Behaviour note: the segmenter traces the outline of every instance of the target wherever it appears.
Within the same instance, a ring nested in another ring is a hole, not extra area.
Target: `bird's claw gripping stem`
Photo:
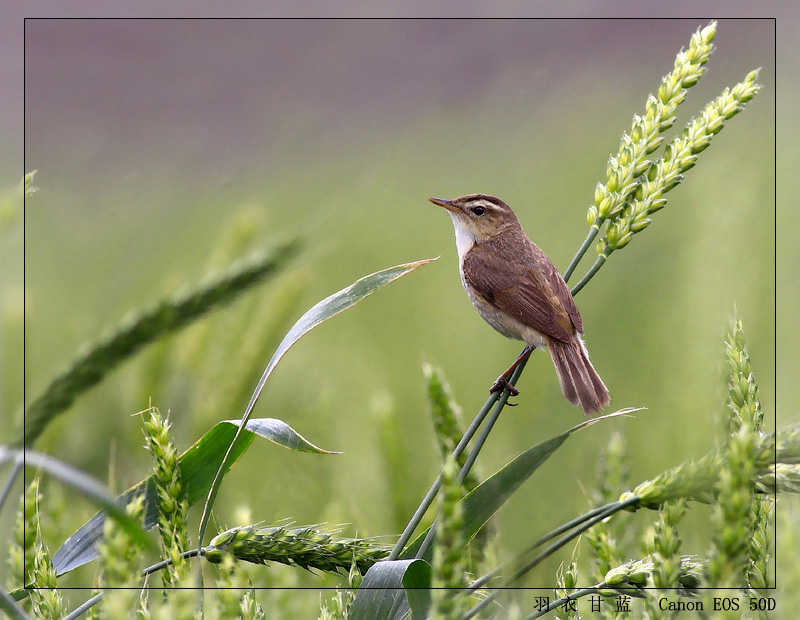
[[[509,393],[509,397],[518,396],[520,392],[517,388],[510,383],[506,375],[502,375],[497,378],[491,387],[489,391],[493,393],[507,389],[508,389]],[[512,406],[514,405],[507,403]]]

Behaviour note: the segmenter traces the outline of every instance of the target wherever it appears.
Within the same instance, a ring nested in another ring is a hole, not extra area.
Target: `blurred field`
[[[610,153],[700,22],[691,20],[625,21],[457,21],[29,22],[26,34],[26,170],[37,169],[38,195],[28,201],[25,222],[26,398],[33,398],[76,352],[127,313],[223,265],[245,250],[288,237],[301,238],[305,250],[282,276],[204,322],[147,350],[77,402],[39,441],[36,447],[72,463],[123,489],[147,475],[139,418],[131,415],[152,403],[171,415],[179,448],[184,449],[218,420],[239,416],[278,339],[305,309],[366,273],[413,259],[442,256],[306,336],[285,358],[263,393],[255,415],[281,418],[316,444],[345,454],[327,457],[294,454],[264,442],[256,443],[227,481],[216,507],[221,522],[231,525],[235,507],[247,504],[254,520],[347,523],[361,535],[396,534],[436,474],[437,458],[423,394],[422,361],[441,366],[470,419],[484,401],[487,388],[522,348],[493,332],[473,311],[459,283],[451,222],[425,200],[479,191],[498,195],[515,208],[526,231],[563,271],[587,232],[585,214]],[[681,107],[673,134],[723,89],[760,66],[763,91],[721,132],[648,229],[615,255],[578,298],[593,362],[611,390],[613,407],[646,406],[636,417],[594,426],[575,437],[519,492],[498,518],[505,552],[585,510],[599,452],[616,429],[629,441],[633,484],[719,444],[725,412],[723,338],[736,312],[742,319],[768,419],[776,408],[776,371],[797,372],[797,358],[775,352],[774,38],[771,20],[721,21],[708,72]],[[519,407],[505,411],[479,464],[488,475],[524,449],[581,421],[580,411],[563,402],[550,361],[537,353],[520,382]],[[686,552],[703,553],[709,532],[706,508],[694,507],[684,532]],[[784,381],[779,401],[783,420],[794,417],[800,392],[795,382]],[[15,411],[23,398],[14,381],[4,380],[3,410]],[[93,512],[89,506],[71,508],[64,530],[72,530]],[[20,321],[6,318],[7,342],[21,341]],[[21,245],[13,230],[3,254]]]

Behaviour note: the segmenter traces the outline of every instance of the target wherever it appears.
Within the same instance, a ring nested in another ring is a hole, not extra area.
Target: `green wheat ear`
[[[39,503],[42,498],[39,488],[39,478],[37,477],[27,487],[20,501],[20,505],[13,531],[13,537],[9,546],[9,553],[8,564],[10,577],[15,580],[22,576],[22,583],[29,583],[32,577],[31,573],[34,565],[34,558],[36,554],[37,534],[39,525]],[[14,588],[20,584],[13,581],[9,585]]]
[[[676,57],[672,71],[661,79],[656,96],[650,94],[646,100],[644,116],[634,115],[630,132],[622,134],[617,154],[609,157],[606,170],[606,182],[598,182],[595,189],[594,200],[587,213],[587,221],[590,226],[589,234],[564,274],[565,280],[569,280],[578,263],[605,223],[618,220],[633,197],[642,178],[653,164],[647,157],[661,146],[664,133],[674,124],[678,107],[685,99],[687,90],[699,81],[705,71],[705,65],[714,50],[712,42],[716,32],[717,23],[713,20],[708,26],[695,32],[690,39],[689,49],[680,51]]]
[[[735,432],[744,424],[751,424],[755,432],[763,432],[764,424],[764,415],[758,396],[758,388],[753,374],[748,350],[745,342],[742,321],[737,319],[725,342],[726,360],[729,376],[728,383],[729,407],[731,412],[729,432]]]
[[[688,123],[680,136],[672,140],[665,148],[662,156],[652,161],[648,157],[661,147],[664,139],[662,134],[675,123],[677,107],[685,100],[687,90],[696,84],[706,71],[705,65],[714,49],[712,42],[716,32],[716,22],[697,30],[691,38],[689,48],[678,53],[672,71],[663,78],[655,95],[648,95],[643,116],[635,115],[630,132],[623,134],[617,154],[609,157],[605,181],[596,186],[594,200],[587,213],[589,233],[564,274],[567,281],[605,224],[605,232],[597,245],[598,258],[572,291],[575,295],[604,264],[611,253],[625,247],[635,235],[650,225],[652,215],[667,205],[665,194],[682,182],[684,173],[696,164],[698,154],[709,146],[713,137],[723,128],[725,122],[740,112],[761,88],[756,82],[759,70],[752,71],[732,88],[726,88],[719,97],[707,104],[699,116]]]
[[[387,557],[389,550],[385,547],[367,539],[335,537],[335,532],[325,532],[314,526],[293,528],[283,527],[260,528],[251,525],[229,529],[215,536],[204,550],[203,555],[208,561],[218,564],[228,557],[256,564],[267,564],[274,562],[332,573],[349,571],[354,563],[363,575],[373,564]]]
[[[598,253],[608,255],[612,251],[625,247],[635,234],[647,228],[651,222],[650,216],[664,207],[667,202],[663,195],[682,182],[684,173],[697,163],[697,155],[709,146],[713,137],[722,130],[725,122],[743,110],[746,103],[752,99],[761,87],[756,82],[758,69],[749,73],[744,80],[731,89],[726,88],[723,93],[705,107],[700,115],[688,124],[681,135],[670,142],[665,149],[664,155],[647,169],[646,173],[627,199],[625,207],[620,211],[618,219],[610,224],[606,230],[606,237],[598,243]]]
[[[453,452],[463,436],[462,411],[452,394],[452,390],[441,369],[428,364],[423,364],[423,373],[427,382],[426,388],[430,413],[434,428],[436,438],[442,458]],[[470,470],[464,480],[464,485],[467,492],[473,490],[480,482],[474,470]],[[456,460],[458,467],[463,468],[466,462],[467,457],[466,453],[460,453]]]
[[[598,593],[604,596],[615,597],[619,594],[625,594],[631,596],[644,596],[639,590],[647,586],[653,579],[654,564],[650,558],[645,558],[620,565],[607,573],[603,583],[598,585]],[[701,583],[704,567],[704,562],[692,556],[681,556],[675,570],[676,584],[679,594],[686,594],[694,592]]]
[[[684,499],[665,503],[659,512],[659,517],[653,526],[649,527],[645,536],[645,550],[652,564],[651,585],[660,590],[653,592],[648,592],[644,602],[648,618],[671,617],[664,616],[658,605],[658,600],[663,594],[663,590],[682,588],[685,570],[685,558],[681,556],[681,546],[682,542],[678,533],[678,526],[686,513],[687,503]],[[698,570],[698,581],[700,573]]]
[[[31,562],[30,566],[25,564],[26,578],[30,576],[34,589],[31,590],[31,606],[36,618],[50,619],[55,620],[62,617],[66,609],[66,604],[61,593],[57,588],[57,578],[48,547],[43,540],[40,519],[40,502],[42,497],[39,491],[40,479],[36,478],[27,488],[23,498],[23,507],[21,513],[25,522],[21,525],[27,528],[23,545],[23,557],[25,562]]]
[[[468,599],[459,595],[466,586],[465,575],[466,571],[463,526],[464,521],[462,508],[463,486],[458,477],[460,468],[452,454],[447,454],[442,469],[442,484],[439,499],[438,531],[433,554],[431,588],[431,620],[455,620],[462,617],[468,610]]]
[[[138,596],[138,589],[141,585],[140,565],[142,549],[135,539],[112,519],[105,519],[103,541],[98,546],[100,557],[100,575],[98,581],[104,589],[102,606],[99,610],[101,617],[110,618],[127,617],[136,604]],[[126,514],[137,520],[142,520],[144,513],[144,495],[140,494],[132,499],[126,506]]]
[[[158,409],[152,406],[145,414],[149,414],[144,421],[145,446],[155,462],[153,480],[156,487],[159,514],[158,525],[164,556],[170,558],[171,562],[161,574],[163,586],[170,587],[181,582],[188,576],[188,566],[181,553],[191,548],[187,528],[188,501],[178,464],[179,453],[170,439],[170,423],[163,419]]]
[[[716,21],[703,28],[697,30],[691,38],[688,50],[679,52],[675,60],[673,71],[663,77],[656,96],[650,94],[647,99],[644,116],[634,115],[630,132],[623,134],[617,155],[609,157],[606,183],[598,183],[595,191],[594,202],[587,214],[588,223],[597,228],[606,220],[617,220],[626,208],[626,203],[634,194],[639,184],[638,179],[653,165],[646,158],[661,146],[663,139],[662,134],[674,124],[678,106],[684,101],[688,89],[697,83],[706,70],[705,66],[714,49],[712,42],[716,32]]]
[[[65,604],[62,596],[57,587],[56,572],[52,562],[50,554],[46,546],[41,541],[41,531],[37,528],[37,540],[33,571],[33,581],[36,587],[32,594],[32,606],[37,618],[57,620],[62,617],[65,611]]]
[[[576,590],[578,583],[578,551],[580,542],[578,542],[573,549],[569,563],[565,566],[562,561],[556,573],[556,582],[557,586],[554,592],[556,599],[566,599]],[[556,620],[570,620],[578,617],[577,610],[569,606],[565,606],[556,608],[555,614]]]

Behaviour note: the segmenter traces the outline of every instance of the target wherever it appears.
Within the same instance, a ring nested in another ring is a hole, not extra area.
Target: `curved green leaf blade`
[[[245,429],[258,435],[290,450],[320,454],[341,454],[341,452],[325,450],[311,443],[286,423],[278,419],[266,418],[249,419]],[[238,420],[226,420],[223,421],[238,426],[241,422]]]
[[[540,443],[523,452],[474,489],[462,499],[462,505],[464,522],[463,531],[464,540],[468,543],[519,487],[527,479],[562,445],[570,435],[602,420],[628,414],[639,409],[624,409],[617,412],[587,420],[575,426],[555,437]],[[427,534],[427,529],[404,550],[400,558],[414,558]],[[422,558],[430,561],[432,557],[432,545],[426,551]]]
[[[252,395],[244,414],[244,419],[248,418],[267,380],[278,363],[289,349],[304,335],[323,322],[351,307],[366,297],[395,280],[403,276],[419,267],[436,259],[434,258],[399,265],[370,274],[361,278],[349,286],[333,294],[319,302],[306,312],[294,325],[282,340],[269,362]]]
[[[384,561],[378,562],[369,569],[363,579],[347,616],[347,620],[398,620],[408,617],[412,608],[415,613],[419,610],[426,609],[429,604],[429,592],[431,571],[430,565],[426,562],[412,559],[408,560]],[[414,591],[414,595],[407,596],[407,587],[409,592]],[[414,606],[410,608],[409,603],[412,599]],[[426,592],[428,603],[425,604]],[[419,618],[426,618],[423,613]]]
[[[433,258],[399,265],[364,276],[349,286],[333,294],[319,302],[306,312],[293,326],[282,340],[258,382],[242,417],[243,424],[247,422],[266,382],[278,363],[289,349],[305,334],[321,323],[349,308],[374,292],[421,266],[437,259]],[[223,459],[220,470],[211,485],[201,518],[198,536],[198,545],[202,546],[212,507],[221,484],[222,477],[221,472],[228,460],[227,454]],[[231,442],[230,451],[239,441],[240,433],[237,432]]]
[[[404,575],[402,581],[408,601],[412,616],[412,618],[427,618],[431,602],[431,593],[430,589],[432,577],[432,566],[426,562],[420,561],[416,561],[409,566]]]
[[[193,505],[205,497],[238,428],[239,421],[224,421],[218,423],[208,431],[191,447],[179,457],[178,463],[189,506]],[[105,514],[101,512],[95,515],[63,543],[53,556],[53,562],[57,575],[61,575],[87,563],[97,557],[95,545],[102,535]],[[292,433],[316,450],[301,446],[298,450],[308,452],[330,453],[307,442],[289,426],[282,423],[288,441],[278,441],[264,433],[264,428],[269,428],[279,421],[255,419],[250,421],[242,435],[242,441],[230,457],[225,474],[246,450],[257,434],[293,450],[289,439]],[[114,502],[114,509],[118,511],[120,506],[124,506],[140,492],[145,492],[145,506],[144,529],[148,530],[157,524],[158,508],[156,492],[152,477],[148,477],[118,497]]]
[[[64,462],[44,454],[30,450],[24,450],[24,459],[26,466],[32,466],[48,473],[104,508],[114,520],[118,522],[122,528],[138,542],[147,548],[152,547],[152,543],[145,535],[141,525],[125,512],[125,505],[120,507],[115,498],[102,483],[80,470]],[[0,446],[0,464],[14,460],[22,456],[22,451]]]

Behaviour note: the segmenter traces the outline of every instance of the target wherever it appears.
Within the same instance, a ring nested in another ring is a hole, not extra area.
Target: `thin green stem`
[[[441,483],[441,475],[439,475],[432,485],[393,548],[387,560],[397,560],[415,530],[419,524],[435,498]],[[493,392],[489,397],[468,428],[453,452],[455,459],[462,453],[485,419],[492,407],[499,399],[501,395],[499,392]]]
[[[478,437],[463,466],[458,475],[458,481],[462,483],[473,467],[479,453],[488,438],[488,436],[506,404],[511,391],[507,388],[501,392],[496,404],[483,429]],[[417,558],[422,558],[434,540],[438,519],[438,517],[430,527],[426,536],[415,556]],[[513,386],[518,380],[529,358],[525,357],[517,366],[509,379],[509,384]]]
[[[573,297],[588,283],[605,263],[611,251],[607,250],[607,253],[605,252],[599,255],[595,262],[589,270],[583,277],[571,290]]]
[[[4,505],[18,477],[24,465],[24,460],[23,453],[20,451],[14,458],[14,465],[0,493],[0,510]]]
[[[425,496],[387,558],[387,561],[397,560],[400,554],[418,525],[433,502],[439,490],[441,483],[441,473],[436,479]]]
[[[560,539],[555,543],[538,554],[518,570],[499,587],[490,592],[481,602],[476,605],[464,616],[462,620],[468,620],[476,615],[498,596],[500,592],[522,577],[542,561],[597,523],[622,510],[640,501],[639,497],[635,496],[621,502],[614,502],[590,512],[596,516],[586,520],[587,514],[577,520],[583,524]],[[522,555],[527,554],[542,543],[536,544]],[[549,540],[553,536],[547,535],[544,539]],[[485,581],[484,577],[479,581]]]
[[[543,551],[522,567],[515,572],[506,583],[510,584],[518,580],[543,560],[572,540],[590,528],[595,524],[628,507],[640,501],[639,497],[633,496],[621,502],[614,502],[607,505],[606,509],[593,517]]]
[[[61,620],[75,620],[78,618],[95,605],[103,598],[104,592],[100,592],[95,595],[76,608],[70,613]]]
[[[565,282],[569,280],[577,266],[596,237],[604,221],[604,219],[598,216],[590,228],[587,236],[570,263],[563,275]]]
[[[147,576],[172,564],[173,563],[171,558],[167,558],[142,570],[142,576]],[[184,552],[181,554],[181,558],[186,559],[193,557],[203,556],[207,549],[207,546],[200,549],[195,548]]]
[[[536,540],[527,550],[523,551],[520,555],[525,555],[531,552],[543,544],[553,539],[577,526],[582,524],[590,520],[599,514],[605,512],[612,504],[606,504],[590,511],[568,522],[567,522]],[[501,571],[504,566],[501,565],[477,579],[470,584],[468,592],[473,592],[481,587]]]
[[[473,448],[470,452],[463,467],[460,472],[458,478],[459,482],[463,482],[473,467],[479,453],[488,438],[488,436],[506,404],[510,396],[510,391],[507,387],[502,392],[495,408],[477,439]],[[517,366],[509,379],[509,385],[515,386],[528,361],[529,357],[525,357]]]

